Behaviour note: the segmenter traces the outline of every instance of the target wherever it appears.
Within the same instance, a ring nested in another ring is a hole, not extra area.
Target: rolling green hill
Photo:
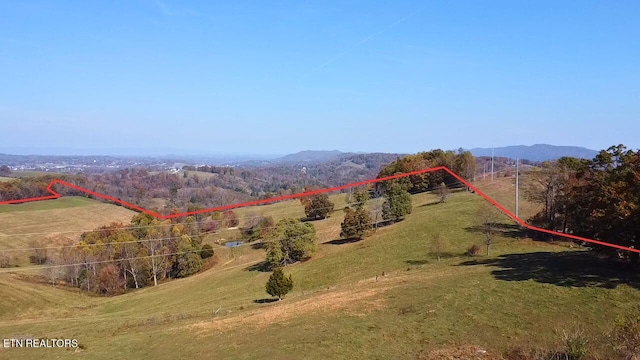
[[[53,242],[68,239],[78,239],[82,231],[87,231],[112,222],[119,222],[128,223],[131,219],[135,212],[122,207],[82,197],[63,197],[58,199],[0,206],[0,249],[15,249],[28,248],[33,241]],[[26,265],[28,254],[21,251],[10,253],[17,256],[19,264]]]
[[[414,211],[402,222],[380,228],[374,235],[357,242],[339,242],[340,209],[327,219],[313,222],[321,238],[318,251],[311,260],[286,267],[285,274],[291,274],[296,286],[282,302],[268,302],[264,287],[269,273],[252,270],[252,266],[264,260],[264,251],[246,246],[231,249],[216,247],[217,266],[185,279],[175,280],[110,298],[97,297],[32,281],[24,275],[0,272],[0,335],[5,338],[20,336],[77,338],[82,347],[76,351],[53,349],[0,349],[0,358],[27,359],[46,357],[95,359],[112,358],[167,359],[182,358],[205,359],[305,358],[394,359],[448,359],[437,354],[468,353],[480,348],[488,351],[482,359],[495,359],[509,347],[521,345],[557,346],[559,330],[580,327],[595,337],[591,347],[602,355],[609,349],[607,340],[597,337],[609,328],[618,315],[629,312],[640,294],[638,279],[618,276],[616,271],[584,250],[528,240],[519,230],[506,224],[491,249],[491,256],[467,257],[461,254],[472,244],[481,244],[481,235],[473,230],[484,201],[478,196],[464,191],[454,193],[441,205],[434,194],[413,195]],[[239,210],[244,215],[255,213],[282,216],[300,216],[302,209],[298,200]],[[440,262],[430,253],[431,238],[437,232],[450,243]],[[494,192],[509,196],[508,179],[500,179],[506,184],[491,184]],[[82,212],[85,208],[77,207],[64,210]],[[332,199],[344,201],[344,195],[336,195]]]

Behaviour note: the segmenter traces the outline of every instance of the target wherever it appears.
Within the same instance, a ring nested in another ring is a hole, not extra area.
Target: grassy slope
[[[81,197],[65,197],[58,199],[11,205],[0,205],[0,249],[12,249],[29,247],[29,243],[34,240],[47,239],[56,234],[60,234],[66,237],[75,239],[80,236],[80,231],[86,231],[108,223],[117,221],[128,222],[135,213],[125,208]],[[23,252],[15,252],[20,258],[20,263],[24,264],[28,255]]]
[[[218,174],[211,173],[207,172],[197,171],[191,171],[185,170],[184,173],[186,173],[188,177],[192,177],[196,176],[201,179],[209,179],[214,178],[218,176]]]
[[[587,269],[583,266],[550,270],[550,264],[563,264],[573,256],[587,255],[560,247],[513,238],[506,232],[493,247],[491,257],[479,257],[480,264],[469,263],[469,259],[457,256],[472,243],[480,242],[479,235],[465,229],[476,224],[475,215],[482,201],[478,196],[463,192],[453,194],[445,204],[432,205],[436,197],[426,194],[414,196],[414,212],[401,223],[380,229],[375,235],[360,242],[337,245],[330,244],[332,227],[342,219],[338,211],[329,219],[313,223],[318,228],[328,231],[313,260],[286,268],[297,284],[284,302],[260,304],[253,301],[265,298],[264,285],[269,274],[246,270],[248,266],[263,259],[263,252],[246,247],[217,250],[218,266],[194,276],[112,298],[97,298],[44,285],[27,283],[12,275],[2,274],[0,280],[0,337],[28,334],[38,337],[76,337],[85,348],[79,355],[63,350],[45,350],[62,358],[174,358],[177,354],[185,358],[374,358],[414,358],[422,351],[459,343],[471,343],[498,350],[514,344],[553,342],[553,330],[576,322],[595,331],[606,329],[613,317],[629,309],[638,296],[637,287],[609,282],[597,268],[588,278],[589,287],[577,280]],[[436,232],[447,238],[452,256],[438,262],[428,253],[431,234]],[[41,357],[41,350],[0,350],[17,359]],[[286,202],[252,209],[262,212],[286,213]],[[525,256],[527,261],[517,261],[518,256]],[[501,260],[516,257],[512,262]]]

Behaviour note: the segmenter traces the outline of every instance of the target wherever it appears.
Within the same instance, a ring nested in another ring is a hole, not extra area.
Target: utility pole
[[[492,145],[491,167],[491,182],[493,182],[494,178],[494,148]]]
[[[486,180],[486,171],[487,165],[485,162],[483,165],[483,180]]]
[[[515,214],[518,219],[519,217],[519,161],[517,157],[516,159],[516,170],[515,191]]]

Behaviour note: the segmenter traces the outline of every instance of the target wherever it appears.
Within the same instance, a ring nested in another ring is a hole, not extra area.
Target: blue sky
[[[335,149],[351,151],[415,152],[434,148],[483,147],[543,143],[584,146],[597,149],[620,143],[640,148],[640,3],[636,1],[455,1],[342,1],[204,2],[164,1],[0,1],[0,152],[28,153],[123,153],[282,154],[307,149]]]

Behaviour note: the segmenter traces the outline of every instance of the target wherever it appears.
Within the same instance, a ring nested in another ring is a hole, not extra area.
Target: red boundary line
[[[442,170],[448,173],[486,200],[514,221],[527,229],[575,240],[587,242],[633,252],[640,253],[640,249],[636,249],[619,245],[550,230],[533,226],[528,224],[488,196],[455,173],[446,167],[441,166],[394,175],[361,181],[335,187],[304,192],[265,199],[256,200],[242,203],[233,204],[181,213],[166,215],[162,215],[116,198],[86,189],[61,180],[55,179],[50,182],[45,190],[53,195],[15,200],[4,201],[0,202],[0,205],[9,204],[15,204],[36,201],[60,198],[62,196],[52,189],[53,185],[58,184],[89,194],[95,197],[110,201],[140,212],[150,215],[159,219],[168,219],[216,211],[270,203],[278,201],[298,198],[316,194],[331,192],[348,188],[415,175],[438,171]]]

